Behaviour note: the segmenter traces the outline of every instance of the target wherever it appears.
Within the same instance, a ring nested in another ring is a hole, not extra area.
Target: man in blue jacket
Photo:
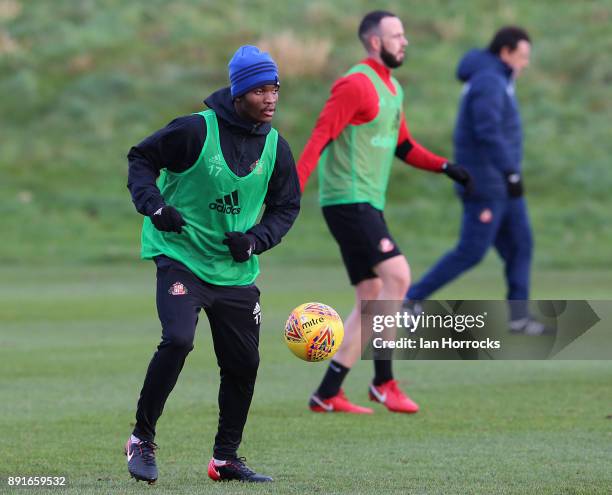
[[[517,27],[504,27],[496,33],[487,50],[470,50],[460,61],[457,71],[457,78],[465,84],[454,134],[455,160],[468,170],[473,179],[473,189],[456,188],[463,202],[463,214],[460,239],[456,247],[447,253],[408,291],[407,299],[414,301],[426,299],[434,292],[481,261],[491,246],[495,247],[504,262],[508,291],[507,298],[515,302],[510,304],[510,331],[538,335],[547,331],[546,327],[529,316],[526,302],[529,298],[529,276],[533,242],[522,185],[521,170],[523,136],[518,104],[515,96],[514,81],[529,64],[531,41],[526,31]]]

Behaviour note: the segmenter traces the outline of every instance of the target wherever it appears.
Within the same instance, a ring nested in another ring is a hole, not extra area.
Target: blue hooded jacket
[[[518,104],[515,96],[512,69],[497,56],[486,50],[473,49],[465,54],[458,65],[457,72],[458,79],[465,83],[454,133],[455,161],[469,170],[474,182],[474,191],[467,199],[507,199],[506,176],[511,173],[520,173],[522,157],[522,130]],[[457,187],[458,192],[463,195],[463,187]]]

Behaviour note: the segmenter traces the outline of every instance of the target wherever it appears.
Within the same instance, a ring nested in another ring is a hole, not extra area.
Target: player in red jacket
[[[464,186],[469,186],[470,176],[464,169],[427,150],[411,137],[403,112],[403,92],[398,82],[391,75],[391,70],[402,65],[407,42],[401,20],[389,11],[375,11],[366,15],[359,26],[359,35],[368,56],[335,82],[310,138],[298,162],[298,174],[302,191],[313,170],[318,166],[320,187],[319,198],[325,220],[340,249],[350,280],[356,291],[356,304],[345,322],[345,337],[342,345],[332,361],[319,387],[310,398],[310,409],[317,412],[373,413],[372,409],[355,405],[348,401],[341,388],[344,378],[360,354],[360,309],[362,300],[398,301],[398,310],[410,282],[409,265],[389,233],[383,215],[389,173],[394,155],[413,166],[434,172],[442,172]],[[390,411],[408,413],[418,412],[418,406],[399,387],[392,373],[391,360],[374,357],[375,375],[369,389],[370,399],[384,404]]]

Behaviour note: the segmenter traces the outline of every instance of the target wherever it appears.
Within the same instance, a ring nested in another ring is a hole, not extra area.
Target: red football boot
[[[234,480],[244,482],[271,482],[274,480],[269,476],[258,474],[246,465],[246,459],[242,457],[231,460],[223,461],[217,461],[221,464],[217,464],[213,457],[208,464],[208,477],[214,481],[225,481]]]
[[[374,411],[370,408],[359,406],[350,402],[346,397],[342,389],[341,388],[337,395],[326,399],[321,399],[315,394],[312,395],[309,402],[310,409],[314,412],[339,412],[357,414],[373,414]]]
[[[389,411],[405,413],[415,413],[419,410],[419,406],[408,397],[398,386],[397,380],[393,379],[378,386],[370,384],[369,391],[369,397],[371,401],[378,402],[384,405]]]

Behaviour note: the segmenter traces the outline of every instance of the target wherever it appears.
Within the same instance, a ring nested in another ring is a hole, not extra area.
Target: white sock
[[[140,439],[132,434],[130,438],[130,442],[133,443],[140,443],[141,441]]]
[[[215,459],[213,456],[213,461],[215,466],[223,466],[227,464],[227,461],[225,460],[221,460]]]

